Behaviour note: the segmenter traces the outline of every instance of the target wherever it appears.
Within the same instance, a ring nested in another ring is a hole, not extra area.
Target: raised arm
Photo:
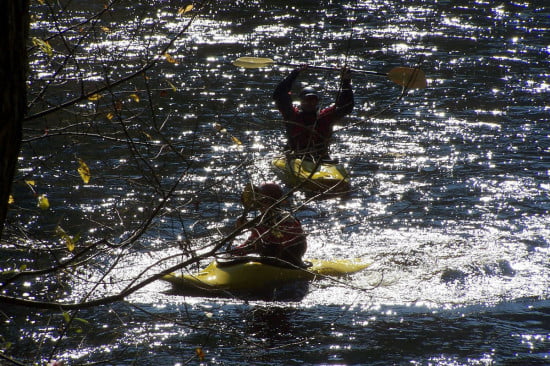
[[[282,114],[284,119],[291,120],[295,113],[292,103],[292,99],[290,93],[293,83],[298,76],[303,67],[299,67],[294,70],[284,79],[279,83],[275,89],[273,96],[277,107]]]
[[[353,110],[354,104],[354,98],[351,83],[351,71],[347,68],[342,69],[340,90],[338,94],[337,99],[335,104],[336,110],[335,112],[338,118],[342,117],[348,114]]]

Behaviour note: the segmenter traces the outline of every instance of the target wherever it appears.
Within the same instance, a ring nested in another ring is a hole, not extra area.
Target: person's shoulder
[[[320,110],[319,114],[319,118],[327,116],[335,112],[337,107],[335,106],[337,105],[332,105],[330,106]]]
[[[291,214],[287,214],[289,215],[286,215],[283,222],[286,224],[294,226],[301,226],[301,224],[299,220],[294,216]]]

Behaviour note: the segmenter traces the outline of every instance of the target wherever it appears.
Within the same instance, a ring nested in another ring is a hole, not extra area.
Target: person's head
[[[278,184],[272,183],[265,183],[256,188],[256,199],[258,203],[262,206],[268,207],[272,205],[283,197],[284,193],[282,189]]]
[[[270,207],[283,197],[284,193],[282,189],[278,184],[272,183],[266,183],[259,186],[255,186],[248,182],[241,196],[241,201],[246,210],[257,209],[263,210]]]
[[[318,110],[319,100],[319,96],[314,88],[310,87],[304,87],[300,93],[299,96],[301,109],[305,112],[315,112]]]

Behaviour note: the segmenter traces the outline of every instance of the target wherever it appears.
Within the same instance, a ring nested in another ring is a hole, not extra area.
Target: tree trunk
[[[26,92],[26,79],[28,63],[27,56],[27,43],[29,24],[29,0],[0,0],[0,131],[0,238],[3,229],[8,207],[8,200],[11,190],[12,183],[16,169],[16,165],[21,146],[22,132],[22,125],[27,103]]]

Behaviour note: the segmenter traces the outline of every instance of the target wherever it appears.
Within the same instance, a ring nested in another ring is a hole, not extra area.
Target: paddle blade
[[[425,75],[423,71],[417,68],[401,67],[396,67],[388,72],[388,77],[394,82],[407,88],[412,89],[419,89],[426,88],[427,84]]]
[[[272,66],[275,62],[271,59],[270,58],[248,57],[241,57],[239,58],[233,62],[233,66],[234,65],[238,67],[249,68],[260,68]]]

